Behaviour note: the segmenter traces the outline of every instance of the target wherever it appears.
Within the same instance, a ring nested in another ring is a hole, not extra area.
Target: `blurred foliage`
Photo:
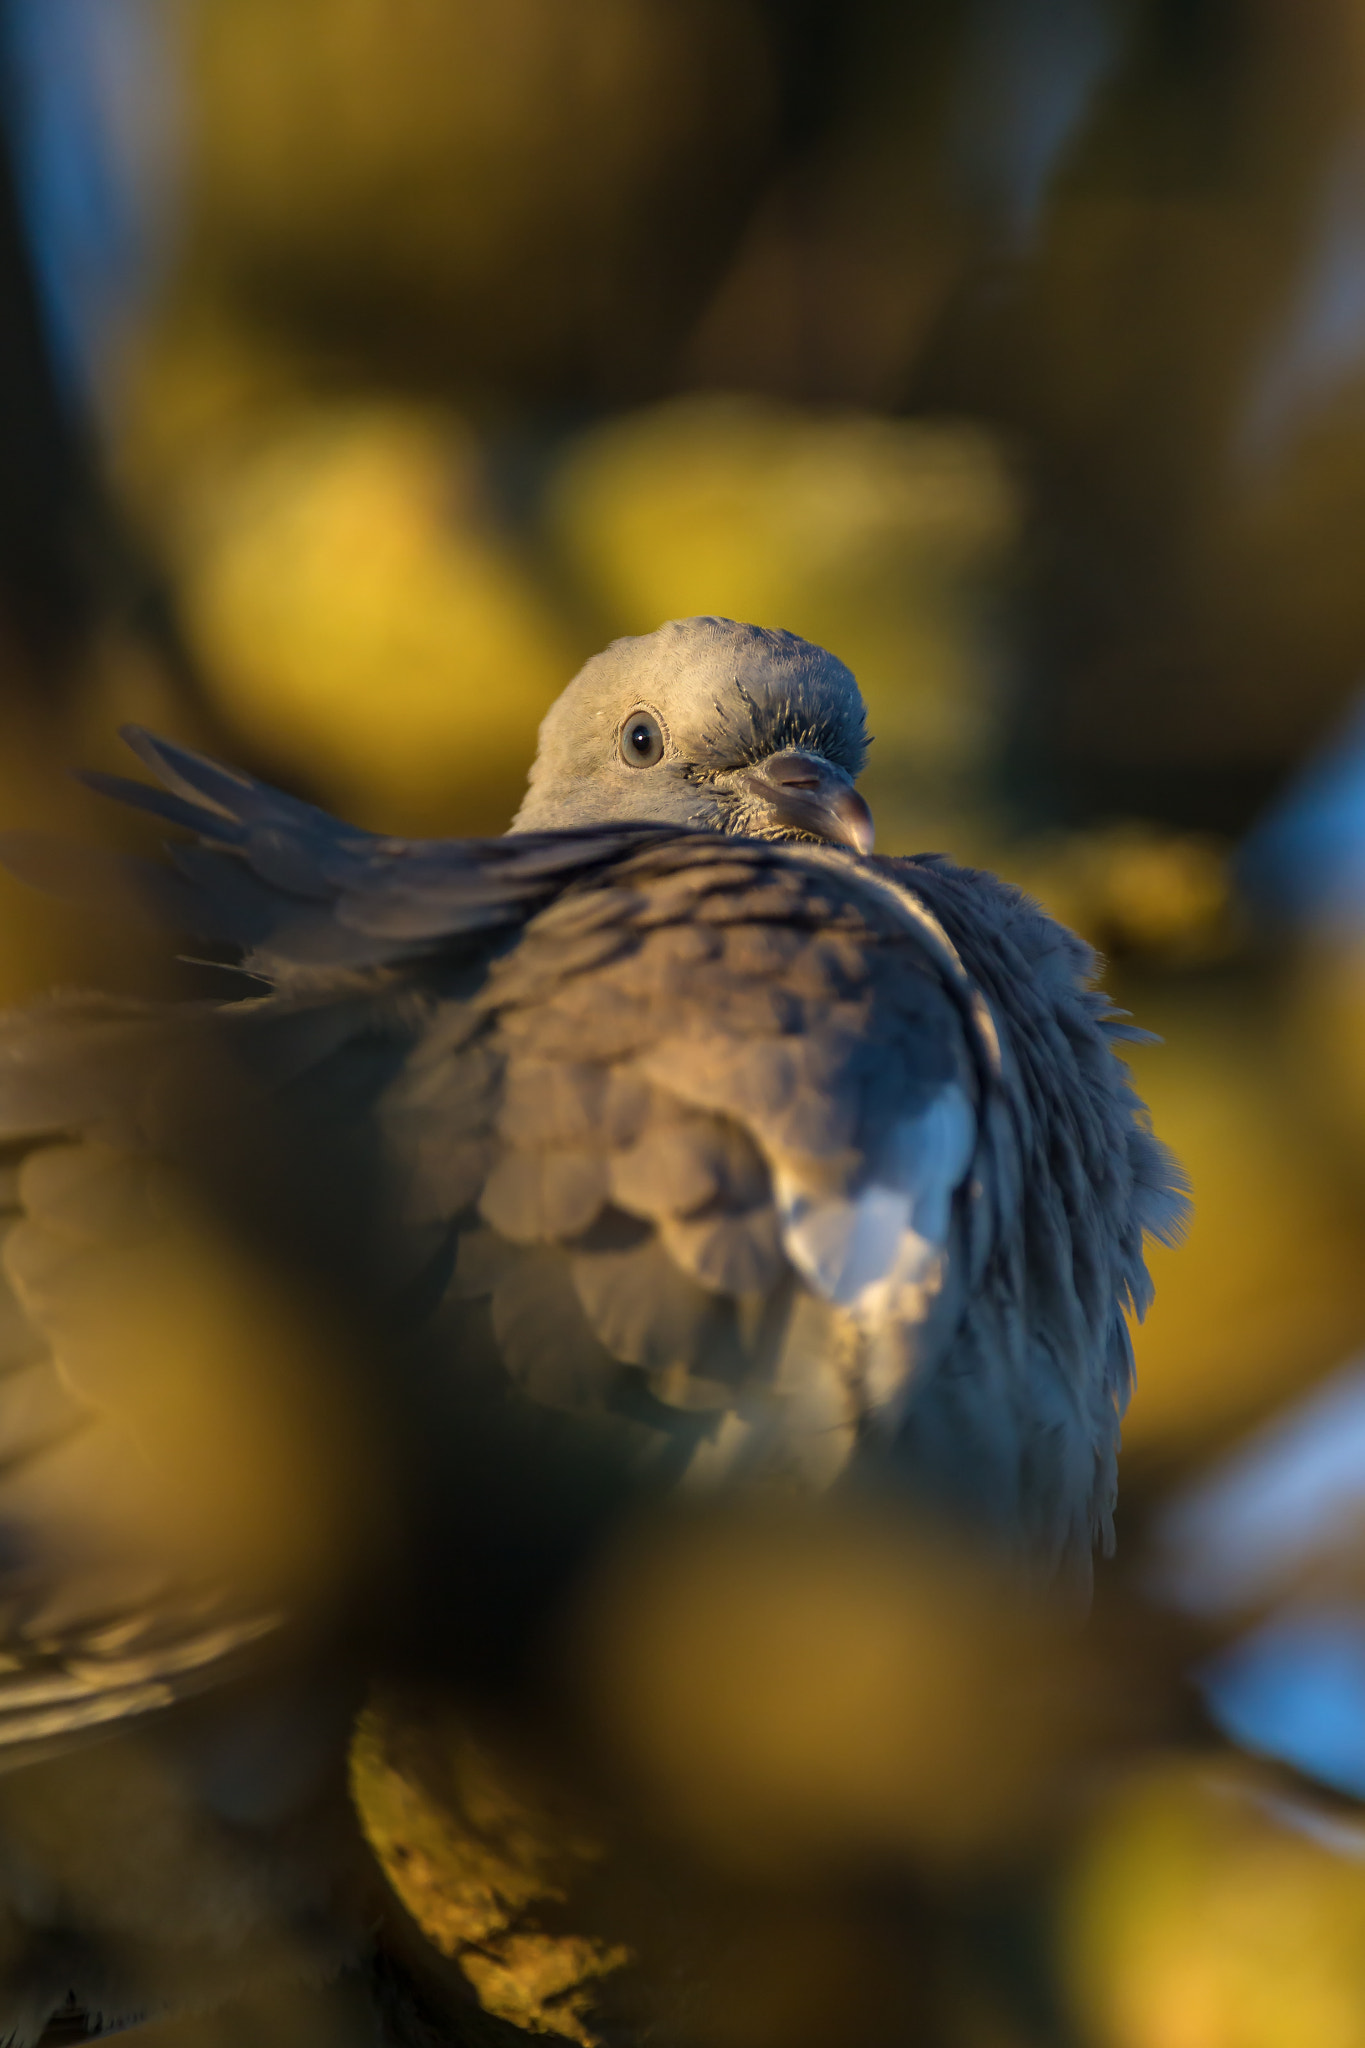
[[[290,417],[265,444],[194,478],[194,505],[183,503],[176,534],[186,624],[203,658],[209,695],[228,728],[359,822],[396,830],[501,831],[517,802],[540,717],[576,665],[571,639],[516,549],[480,504],[479,454],[455,421],[434,421],[396,408],[358,408]]]
[[[1359,1176],[1365,1169],[1365,958],[1365,951],[1352,935],[1341,932],[1333,942],[1321,937],[1295,950],[1285,1009],[1286,1054],[1294,1077],[1295,1095],[1317,1143],[1329,1148],[1345,1169]]]
[[[186,172],[195,248],[185,288],[209,292],[266,324],[312,335],[327,351],[397,375],[448,382],[453,361],[470,377],[579,394],[601,381],[649,381],[656,359],[720,265],[769,143],[774,111],[771,67],[757,9],[744,0],[584,0],[570,15],[548,0],[322,0],[181,0],[177,7],[191,107]],[[325,136],[325,146],[300,148],[300,135]]]
[[[1236,954],[1245,935],[1245,919],[1235,901],[1225,846],[1214,835],[1171,832],[1146,821],[1130,821],[1082,832],[1041,835],[1010,847],[1009,874],[1057,918],[1083,935],[1108,960],[1136,956],[1151,966],[1205,965]]]
[[[514,1788],[470,1732],[448,1718],[434,1731],[402,1701],[369,1707],[358,1726],[351,1753],[351,1784],[362,1823],[381,1866],[409,1913],[440,1952],[457,1960],[486,2011],[509,2022],[597,2048],[585,2020],[593,1999],[592,1983],[631,1961],[629,1950],[583,1933],[546,1931],[535,1911],[564,1902],[579,1866],[599,1860],[604,1852],[572,1814],[559,1813],[521,1786]]]
[[[251,1998],[238,1993],[211,2012],[150,2021],[138,2030],[139,2048],[241,2048],[248,2043],[254,2048],[373,2048],[373,2014],[363,1993],[350,1983],[317,1987],[292,1985],[273,1991],[266,1989]]]
[[[996,1568],[890,1519],[770,1514],[745,1519],[712,1515],[636,1543],[577,1620],[578,1681],[609,1754],[671,1828],[701,1845],[712,1860],[769,1876],[908,1855],[947,1867],[996,1857],[1038,1827],[1049,1809],[1053,1778],[1092,1730],[1104,1704],[1073,1638],[1042,1599],[1032,1607]]]
[[[190,1183],[102,1147],[71,1145],[42,1153],[24,1169],[29,1240],[43,1236],[52,1268],[42,1276],[42,1308],[57,1335],[63,1383],[123,1440],[90,1451],[89,1492],[72,1500],[70,1518],[81,1539],[109,1559],[172,1556],[197,1580],[232,1584],[287,1601],[324,1594],[377,1529],[376,1477],[339,1399],[328,1403],[329,1428],[317,1427],[318,1377],[335,1378],[335,1346],[315,1315],[220,1223],[198,1211]],[[214,1085],[211,1068],[174,1078],[186,1089]],[[177,1050],[166,1048],[165,1069],[173,1069]]]
[[[277,406],[265,430],[244,426],[235,386],[225,400],[211,361],[197,404],[183,372],[178,394],[195,426],[176,464],[164,441],[155,458],[168,472],[166,554],[177,564],[184,616],[213,703],[228,728],[361,821],[396,830],[501,830],[515,807],[540,715],[595,644],[703,609],[738,618],[772,619],[840,651],[861,680],[876,741],[866,783],[888,850],[921,845],[924,828],[951,833],[981,807],[997,741],[1004,666],[1002,603],[1017,502],[1000,452],[975,430],[821,413],[739,399],[694,399],[624,416],[563,443],[547,472],[540,532],[515,532],[499,508],[497,459],[458,418],[392,406]]]
[[[106,1947],[111,2019],[137,2017],[119,2009],[118,1984],[132,1980],[153,1987],[152,2015],[190,2010],[196,2017],[170,2023],[168,2037],[212,2038],[214,2008],[240,2006],[260,2019],[281,2008],[301,2029],[298,2047],[335,2048],[345,2035],[332,2030],[345,2001],[331,1996],[319,2016],[297,1987],[319,1973],[319,1958],[298,1909],[312,1904],[297,1858],[286,1853],[264,1870],[250,1843],[198,1796],[183,1755],[141,1732],[93,1746],[77,1755],[7,1773],[0,1785],[0,1822],[11,1880],[0,1921],[0,1962],[13,2012],[15,1977],[25,1974],[25,1938],[34,1920],[99,1927]],[[28,2016],[36,2039],[44,2013]],[[345,1949],[334,1943],[333,1962],[341,1963]]]
[[[1065,1937],[1077,2006],[1098,2048],[1286,2048],[1311,2041],[1318,2048],[1354,2048],[1365,2036],[1365,1895],[1364,1834],[1286,1791],[1270,1774],[1222,1763],[1174,1761],[1126,1785],[1097,1820],[1074,1870]]]
[[[361,1721],[352,1751],[352,1785],[367,1836],[399,1901],[437,1949],[455,1959],[486,2013],[590,2047],[645,2038],[673,2048],[808,2048],[846,2035],[879,2048],[907,2040],[1010,2041],[1010,1987],[987,1980],[961,1919],[963,1903],[1052,1837],[1100,1753],[1132,1719],[1131,1700],[1078,1638],[1074,1617],[899,1517],[816,1508],[754,1511],[715,1516],[697,1511],[633,1532],[598,1573],[547,1655],[530,1715],[408,1688],[381,1692]],[[918,1936],[905,1889],[907,1872],[929,1872]],[[963,2031],[939,2032],[950,2013]]]
[[[1156,1449],[1186,1455],[1255,1417],[1348,1355],[1365,1333],[1365,1271],[1359,1253],[1365,1213],[1358,1190],[1305,1120],[1284,1055],[1273,1003],[1255,975],[1246,971],[1202,978],[1181,989],[1119,983],[1120,994],[1165,1043],[1129,1049],[1129,1058],[1158,1129],[1184,1162],[1195,1189],[1195,1214],[1186,1243],[1172,1252],[1156,1246],[1149,1255],[1158,1298],[1137,1338],[1138,1384],[1124,1433],[1129,1451]]]

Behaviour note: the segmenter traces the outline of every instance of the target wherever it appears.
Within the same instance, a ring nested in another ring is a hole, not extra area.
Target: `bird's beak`
[[[791,747],[762,760],[736,778],[738,786],[783,829],[848,847],[862,855],[871,852],[874,842],[874,825],[871,811],[845,771],[818,755]]]

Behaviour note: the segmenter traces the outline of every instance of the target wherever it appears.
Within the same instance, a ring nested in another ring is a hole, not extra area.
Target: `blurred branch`
[[[166,585],[127,531],[103,483],[98,448],[76,400],[62,388],[44,316],[19,193],[15,145],[17,87],[12,67],[6,67],[0,101],[0,665],[0,689],[23,688],[49,701],[69,691],[83,656],[102,625],[118,620],[143,639],[173,682],[182,687],[192,685],[192,666],[175,623]]]

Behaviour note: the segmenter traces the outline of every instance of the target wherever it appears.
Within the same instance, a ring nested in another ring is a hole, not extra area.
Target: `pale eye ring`
[[[620,756],[627,765],[636,768],[647,768],[657,764],[664,752],[663,734],[657,718],[647,710],[640,708],[628,715],[621,728],[619,742]]]

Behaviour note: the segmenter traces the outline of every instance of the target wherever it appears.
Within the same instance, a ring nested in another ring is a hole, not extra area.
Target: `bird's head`
[[[868,853],[874,840],[871,813],[853,785],[867,750],[864,704],[852,673],[830,653],[792,634],[707,616],[670,622],[646,636],[619,639],[589,661],[561,694],[542,723],[528,790],[512,829],[525,831],[639,820],[774,839],[822,840]]]

